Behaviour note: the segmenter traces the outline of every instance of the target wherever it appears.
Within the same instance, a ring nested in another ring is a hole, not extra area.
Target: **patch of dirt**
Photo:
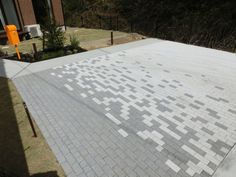
[[[104,39],[98,40],[86,42],[81,42],[82,49],[83,48],[87,50],[92,50],[106,47],[111,46],[111,39],[109,38]],[[146,37],[142,35],[136,33],[132,33],[130,34],[124,35],[120,37],[115,37],[114,35],[114,41],[113,45],[125,44],[126,43],[139,40],[145,39]]]
[[[9,80],[4,78],[0,78],[0,144],[0,177],[3,170],[8,174],[11,174],[12,176],[25,177],[66,177],[61,167],[57,161],[53,153],[46,142],[35,122],[34,123],[38,137],[37,138],[33,137],[33,133],[30,126],[27,116],[22,103],[22,100],[13,83]]]

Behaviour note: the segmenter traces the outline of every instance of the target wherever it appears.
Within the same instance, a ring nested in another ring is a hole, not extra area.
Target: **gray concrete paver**
[[[168,177],[189,176],[211,176],[233,146],[236,141],[236,134],[235,130],[236,122],[234,118],[236,88],[235,55],[227,53],[164,41],[128,49],[110,49],[105,51],[114,53],[103,55],[89,59],[75,61],[55,67],[30,74],[18,76],[14,80],[16,85],[42,132],[68,176],[84,175],[91,176],[153,176]]]

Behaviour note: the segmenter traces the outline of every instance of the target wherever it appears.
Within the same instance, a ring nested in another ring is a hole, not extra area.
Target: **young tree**
[[[52,21],[49,20],[43,27],[42,25],[43,37],[43,43],[49,51],[50,50],[58,50],[64,47],[65,39],[64,33],[62,29],[56,23],[55,19],[52,19]]]

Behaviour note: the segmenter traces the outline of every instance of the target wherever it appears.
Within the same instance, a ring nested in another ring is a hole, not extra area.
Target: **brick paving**
[[[68,176],[85,176],[89,177],[96,176],[138,176],[143,177],[147,176],[160,177],[205,177],[212,176],[220,164],[234,145],[236,141],[236,56],[232,54],[169,42],[161,42],[119,51],[84,60],[80,60],[63,65],[15,78],[14,82],[27,104],[33,116],[54,153]]]

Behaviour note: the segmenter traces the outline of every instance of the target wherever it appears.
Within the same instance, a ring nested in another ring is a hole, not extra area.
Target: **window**
[[[17,29],[20,29],[19,19],[18,18],[13,0],[0,0],[0,32],[4,30],[4,28],[3,28],[5,25],[12,24],[16,25]]]

